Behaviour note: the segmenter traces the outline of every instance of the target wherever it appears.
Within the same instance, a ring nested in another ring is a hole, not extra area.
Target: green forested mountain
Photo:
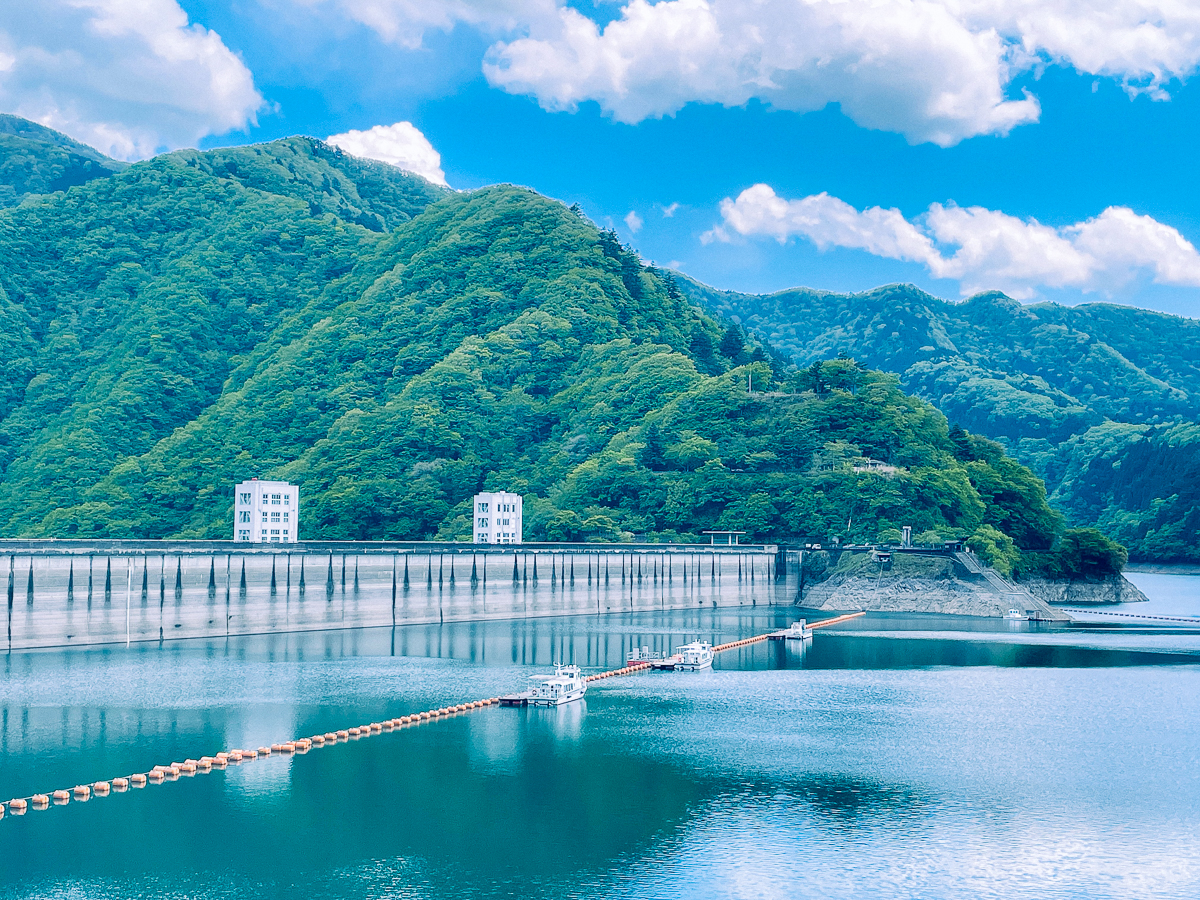
[[[998,552],[1046,550],[1061,529],[1040,481],[991,442],[950,431],[944,415],[902,391],[896,378],[841,359],[797,372],[686,301],[673,282],[573,211],[528,190],[504,185],[456,194],[383,165],[353,159],[315,140],[298,138],[255,147],[169,154],[0,213],[0,367],[0,535],[226,537],[231,530],[232,484],[251,476],[287,478],[301,483],[305,538],[468,537],[471,494],[502,487],[527,493],[527,537],[577,540],[694,535],[710,527],[743,528],[756,538],[873,538],[906,524],[929,537],[974,535]]]
[[[56,192],[98,178],[106,177],[125,168],[126,164],[106,157],[93,149],[53,130],[16,116],[0,114],[0,208],[16,205],[28,195]]]
[[[875,368],[898,373],[904,388],[934,403],[952,422],[997,440],[1047,481],[1052,503],[1074,523],[1096,524],[1128,545],[1132,553],[1145,559],[1200,560],[1200,432],[1193,425],[1200,417],[1200,322],[1138,309],[1098,303],[1069,308],[1047,303],[1025,306],[998,293],[983,293],[958,304],[939,300],[910,285],[893,285],[851,296],[798,288],[765,296],[721,292],[680,277],[683,290],[716,314],[731,317],[790,355],[802,366],[843,352]]]

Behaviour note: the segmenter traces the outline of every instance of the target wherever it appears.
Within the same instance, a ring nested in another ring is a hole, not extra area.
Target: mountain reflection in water
[[[1064,897],[1200,896],[1200,778],[1192,762],[1200,739],[1200,637],[1135,629],[1009,628],[1003,623],[873,614],[808,643],[766,642],[722,655],[708,672],[647,674],[593,683],[585,700],[555,709],[488,709],[429,725],[102,799],[0,820],[0,897],[444,897],[694,897],[699,883],[708,897],[1043,897],[1056,885]],[[9,654],[0,681],[0,793],[10,796],[88,781],[237,745],[256,745],[514,690],[557,661],[611,669],[635,646],[668,649],[699,637],[717,642],[784,626],[799,614],[793,609],[754,609],[484,623]]]

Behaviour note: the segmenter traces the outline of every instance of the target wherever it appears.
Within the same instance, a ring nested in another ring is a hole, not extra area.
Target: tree
[[[692,333],[689,343],[689,349],[692,356],[697,362],[700,369],[707,374],[715,376],[722,368],[715,355],[715,349],[712,339],[707,330],[702,327],[697,327]]]
[[[980,526],[968,540],[967,547],[1003,576],[1010,576],[1020,559],[1020,553],[1014,544],[1012,538],[990,525],[985,524]]]
[[[643,435],[644,446],[639,454],[639,461],[642,466],[653,471],[658,471],[666,468],[667,459],[665,442],[661,426],[657,421],[652,421],[645,429]]]
[[[963,462],[973,461],[977,458],[968,433],[959,425],[955,424],[950,430],[949,437],[956,459]]]
[[[938,531],[932,529],[921,532],[912,539],[915,546],[924,546],[941,547],[946,539],[945,535]]]
[[[741,357],[744,351],[744,340],[740,329],[735,323],[731,323],[726,330],[719,343],[718,352],[723,356],[733,362],[737,362]]]
[[[1057,545],[1050,554],[1045,570],[1049,576],[1059,578],[1102,578],[1120,574],[1128,560],[1128,553],[1122,545],[1110,539],[1095,528],[1085,527],[1065,530]]]

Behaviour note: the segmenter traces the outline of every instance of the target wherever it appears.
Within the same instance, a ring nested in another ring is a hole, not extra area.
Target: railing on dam
[[[243,544],[215,541],[0,541],[0,561],[7,555],[7,649],[483,619],[760,604],[793,599],[795,586],[786,557],[772,545],[631,544],[540,544],[486,545],[434,542],[303,542],[295,544]]]

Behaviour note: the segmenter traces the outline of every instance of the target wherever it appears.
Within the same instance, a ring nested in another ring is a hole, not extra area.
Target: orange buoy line
[[[313,749],[427,723],[499,704],[501,698],[495,697],[411,714],[252,749],[231,749],[208,756],[155,766],[146,773],[140,772],[43,794],[11,799],[0,804],[0,819],[7,812],[22,816],[31,808],[35,810],[49,809],[52,799],[54,805],[65,805],[72,800],[83,802],[117,793],[202,774],[276,755],[304,754]],[[584,680],[589,682],[646,671],[652,667],[649,662],[636,662],[623,667],[586,676]],[[714,653],[745,647],[768,639],[772,633],[768,633],[712,647]],[[811,624],[810,628],[824,627],[862,616],[862,611]]]
[[[866,615],[866,611],[859,611],[824,620],[818,622],[812,623],[807,626],[810,630],[830,626],[854,619]]]
[[[233,749],[219,752],[213,755],[155,766],[148,771],[53,791],[49,794],[35,794],[29,797],[13,798],[0,804],[0,819],[6,812],[23,816],[29,809],[40,810],[49,808],[52,799],[54,805],[64,805],[73,800],[83,802],[128,790],[213,772],[227,767],[273,756],[303,754],[309,750],[438,720],[499,704],[499,698],[487,698],[344,729],[291,740],[254,749]]]

